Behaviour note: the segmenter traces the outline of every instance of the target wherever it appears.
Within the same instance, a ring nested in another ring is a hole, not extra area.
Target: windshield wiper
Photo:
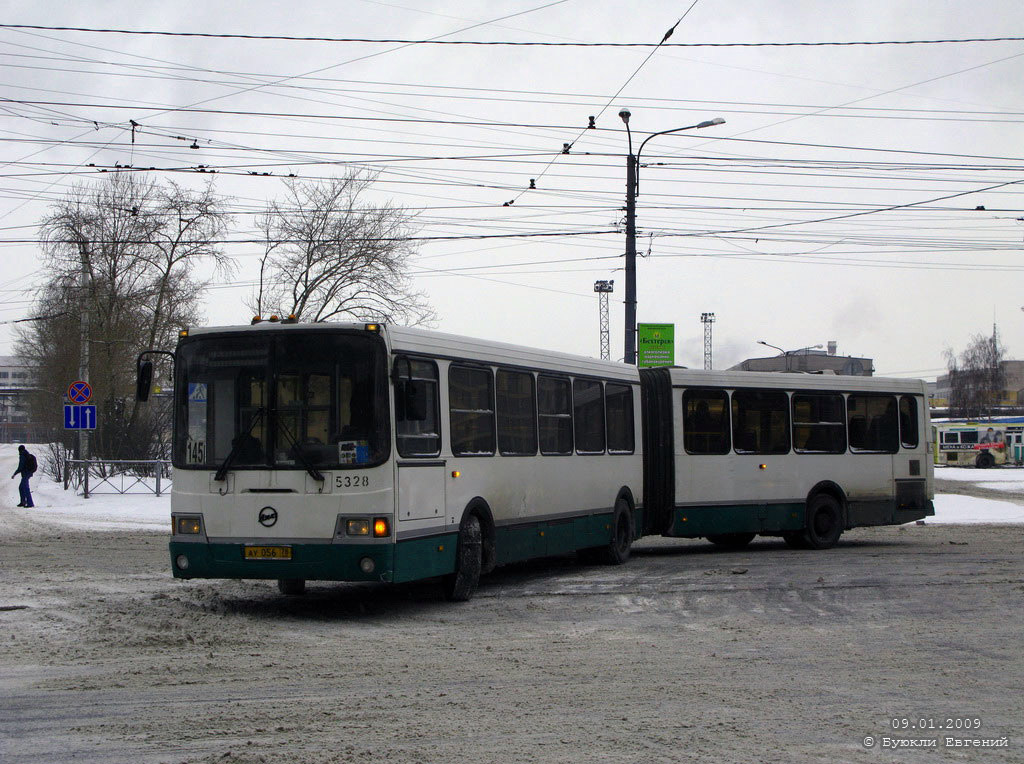
[[[227,473],[232,462],[239,452],[244,437],[251,436],[252,431],[265,413],[265,409],[261,407],[254,411],[244,432],[234,438],[231,449],[224,460],[219,467],[214,477],[214,481],[223,481],[226,477]]]
[[[293,452],[305,468],[308,474],[315,480],[319,482],[325,482],[325,477],[312,463],[308,458],[305,451],[292,434],[286,424],[279,420],[281,426],[279,431],[286,437]]]

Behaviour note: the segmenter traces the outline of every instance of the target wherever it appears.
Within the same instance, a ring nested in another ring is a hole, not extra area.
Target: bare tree
[[[949,404],[951,416],[971,418],[990,417],[999,402],[1001,393],[1005,386],[1005,371],[1003,365],[1005,349],[998,336],[997,328],[993,325],[992,336],[974,335],[967,347],[958,357],[952,349],[947,349],[945,353],[951,391]]]
[[[18,353],[34,364],[43,383],[32,403],[34,419],[59,427],[61,393],[68,382],[77,378],[80,360],[82,317],[88,317],[89,376],[98,408],[98,428],[94,442],[97,455],[140,458],[141,451],[150,447],[157,423],[142,419],[132,393],[135,355],[142,349],[171,349],[179,327],[195,322],[199,314],[199,296],[204,283],[194,275],[200,261],[212,262],[222,272],[230,269],[231,263],[214,245],[226,227],[226,216],[210,185],[197,192],[170,183],[164,186],[132,174],[116,174],[97,184],[79,186],[54,206],[42,223],[44,283],[37,289],[33,322],[25,324],[19,336]]]
[[[365,193],[375,178],[367,174],[353,173],[345,177],[319,181],[286,180],[287,193],[285,202],[272,202],[259,222],[265,241],[258,291],[247,304],[258,314],[274,312],[316,322],[344,316],[357,321],[383,321],[412,325],[426,323],[435,317],[422,292],[414,291],[408,274],[409,258],[415,253],[410,216],[403,210],[389,204],[375,205],[365,201]]]

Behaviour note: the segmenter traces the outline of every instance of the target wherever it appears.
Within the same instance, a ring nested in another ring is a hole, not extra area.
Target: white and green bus
[[[301,593],[306,580],[403,582],[442,575],[448,598],[461,601],[471,596],[481,573],[514,561],[590,548],[611,562],[624,562],[642,521],[642,468],[639,379],[634,367],[426,331],[371,324],[303,324],[286,321],[261,321],[249,326],[184,330],[176,350],[171,559],[174,575],[183,578],[276,578],[283,593]]]
[[[723,546],[742,547],[757,535],[780,536],[792,547],[824,549],[835,545],[844,530],[860,526],[902,524],[933,515],[933,470],[928,437],[930,431],[924,381],[812,374],[704,371],[666,368],[643,370],[646,468],[645,532],[677,537],[703,537]]]
[[[175,577],[276,579],[282,593],[301,593],[307,580],[398,582],[441,577],[448,599],[469,599],[481,575],[501,564],[582,550],[615,564],[627,560],[634,539],[647,534],[708,539],[717,544],[740,548],[758,535],[781,536],[792,546],[828,549],[848,527],[906,523],[932,514],[932,469],[924,382],[827,375],[648,369],[428,331],[373,324],[309,324],[272,320],[245,326],[183,330],[175,356],[171,565]],[[152,365],[140,362],[140,398],[148,392]]]
[[[1024,462],[1024,427],[1019,423],[995,420],[983,422],[939,422],[933,426],[934,461],[936,465],[987,468]]]

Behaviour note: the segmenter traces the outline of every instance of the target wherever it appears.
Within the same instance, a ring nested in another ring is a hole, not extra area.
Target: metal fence
[[[81,491],[84,497],[88,498],[92,494],[152,494],[159,496],[170,488],[173,479],[170,460],[87,460],[67,459],[64,466],[64,490],[71,488],[77,492]]]

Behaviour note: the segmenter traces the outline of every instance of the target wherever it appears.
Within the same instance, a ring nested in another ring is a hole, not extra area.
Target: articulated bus
[[[639,370],[632,366],[428,331],[373,324],[303,324],[286,320],[182,331],[175,357],[171,564],[174,577],[276,579],[282,593],[301,594],[307,580],[400,582],[439,577],[449,600],[469,599],[481,575],[505,563],[579,551],[614,564],[627,561],[633,541],[646,534],[705,538],[735,548],[759,535],[781,535],[790,546],[828,548],[847,527],[905,523],[932,514],[932,476],[923,382],[798,374],[694,371],[677,368]],[[139,358],[139,397],[145,400],[153,367]]]
[[[934,462],[938,465],[955,466],[973,466],[979,468],[989,468],[1009,463],[1020,464],[1024,461],[1024,425],[997,421],[983,422],[943,422],[933,425]]]

